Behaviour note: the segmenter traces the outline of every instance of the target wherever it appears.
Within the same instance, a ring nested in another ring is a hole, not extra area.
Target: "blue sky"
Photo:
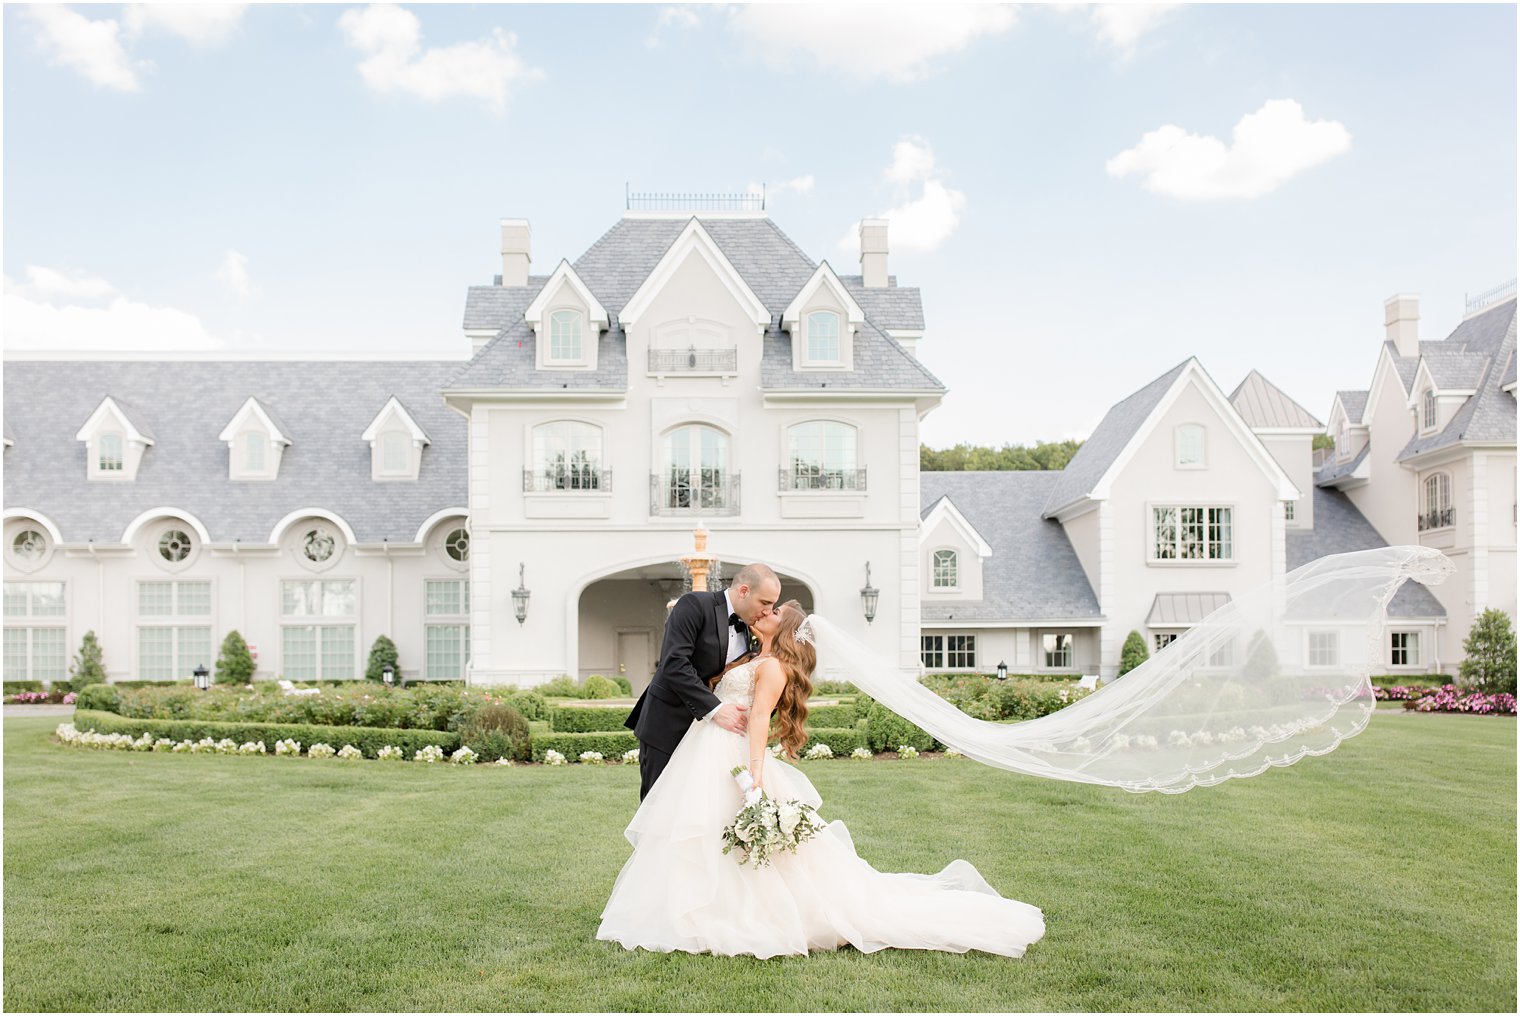
[[[1367,386],[1382,333],[1382,300],[1398,291],[1420,293],[1423,338],[1443,338],[1462,317],[1465,298],[1516,276],[1516,13],[1513,5],[1287,6],[864,8],[605,6],[230,6],[208,14],[172,7],[4,8],[5,347],[464,355],[460,325],[465,289],[499,272],[498,218],[531,219],[536,272],[578,255],[622,215],[625,182],[642,191],[735,191],[766,181],[772,218],[811,256],[858,273],[851,224],[882,212],[892,218],[890,271],[922,289],[928,328],[919,355],[951,391],[922,429],[928,444],[1029,442],[1087,434],[1110,405],[1193,354],[1228,393],[1253,366],[1324,420],[1334,390]]]

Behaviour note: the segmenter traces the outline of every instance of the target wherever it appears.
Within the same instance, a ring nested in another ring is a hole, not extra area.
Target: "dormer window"
[[[155,442],[139,412],[107,395],[76,434],[76,439],[86,443],[87,478],[93,480],[128,482],[134,480],[146,449]]]
[[[400,480],[413,481],[419,477],[422,450],[431,440],[397,398],[392,396],[360,437],[371,445],[372,479],[376,481]]]
[[[266,448],[268,441],[264,434],[251,430],[244,432],[241,439],[242,459],[242,467],[245,473],[262,475],[266,469]]]
[[[124,462],[124,444],[122,434],[109,432],[100,434],[98,441],[98,470],[102,472],[119,472],[123,470]]]
[[[932,580],[932,587],[936,589],[953,589],[958,588],[958,556],[956,551],[946,549],[935,551],[933,557]]]
[[[276,479],[284,447],[290,445],[291,441],[268,407],[250,395],[219,434],[219,440],[227,443],[229,451],[229,479],[237,481],[263,481]]]
[[[383,433],[380,440],[381,454],[381,470],[387,475],[398,475],[408,472],[409,446],[408,437],[405,433],[393,430]]]
[[[572,362],[579,363],[583,358],[583,331],[581,314],[573,310],[556,310],[550,316],[550,338],[549,361],[554,362]]]
[[[1343,458],[1349,454],[1350,446],[1350,439],[1349,426],[1346,421],[1342,421],[1336,441],[1338,454]]]
[[[807,352],[806,359],[811,364],[832,364],[840,362],[840,338],[839,315],[831,311],[818,311],[808,315],[805,328],[806,334],[805,338]]]
[[[1426,388],[1422,398],[1422,429],[1428,430],[1435,427],[1437,418],[1437,403],[1434,388]]]

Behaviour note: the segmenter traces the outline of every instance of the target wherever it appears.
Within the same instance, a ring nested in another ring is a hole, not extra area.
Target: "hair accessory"
[[[812,624],[812,616],[810,613],[798,627],[794,634],[795,641],[799,643],[812,643],[814,634]]]

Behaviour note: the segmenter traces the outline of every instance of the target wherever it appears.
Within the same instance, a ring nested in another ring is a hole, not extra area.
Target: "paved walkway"
[[[51,704],[34,704],[30,705],[6,704],[2,707],[4,717],[23,716],[72,716],[75,709],[74,705]]]

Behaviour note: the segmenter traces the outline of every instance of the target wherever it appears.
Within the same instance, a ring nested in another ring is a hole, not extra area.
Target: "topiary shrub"
[[[589,699],[609,699],[621,697],[622,691],[616,683],[603,675],[591,674],[581,688],[581,697]]]
[[[868,695],[863,693],[858,693],[854,701],[855,718],[857,722],[866,720],[871,708],[875,703],[874,699]]]
[[[460,724],[458,730],[460,741],[478,754],[481,762],[493,762],[501,758],[525,761],[532,756],[531,739],[528,722],[518,710],[504,703],[492,702],[480,706]]]
[[[581,689],[572,678],[567,675],[562,675],[534,689],[542,695],[548,698],[583,698]]]
[[[1517,681],[1516,638],[1507,613],[1494,607],[1483,611],[1472,625],[1463,647],[1465,656],[1460,669],[1460,679],[1463,686],[1487,693],[1500,693],[1515,694]]]
[[[505,703],[518,710],[529,722],[548,720],[552,713],[552,709],[544,696],[535,691],[524,691],[507,694],[504,699]]]
[[[56,684],[67,684],[67,688],[58,689],[78,692],[91,685],[103,684],[108,680],[103,663],[103,650],[94,632],[88,630],[83,636],[81,646],[70,668],[70,681]]]
[[[895,750],[902,745],[909,745],[920,751],[932,750],[935,743],[933,737],[920,728],[887,709],[878,702],[870,707],[866,719],[866,735],[868,746],[875,752]]]
[[[88,686],[77,694],[75,705],[76,710],[99,710],[119,714],[121,695],[119,689],[109,684],[94,684]]]
[[[1141,665],[1150,657],[1145,638],[1136,630],[1132,630],[1126,638],[1121,650],[1121,657],[1118,675],[1121,676]]]
[[[256,666],[246,642],[237,630],[230,630],[224,639],[215,666],[215,682],[223,684],[246,684],[252,681]]]
[[[383,673],[387,664],[392,668],[396,685],[403,684],[397,649],[393,641],[385,635],[379,635],[374,642],[369,655],[365,676],[367,680],[383,683]]]
[[[626,676],[620,675],[616,675],[611,678],[618,686],[622,697],[633,697],[633,690],[631,682]]]

